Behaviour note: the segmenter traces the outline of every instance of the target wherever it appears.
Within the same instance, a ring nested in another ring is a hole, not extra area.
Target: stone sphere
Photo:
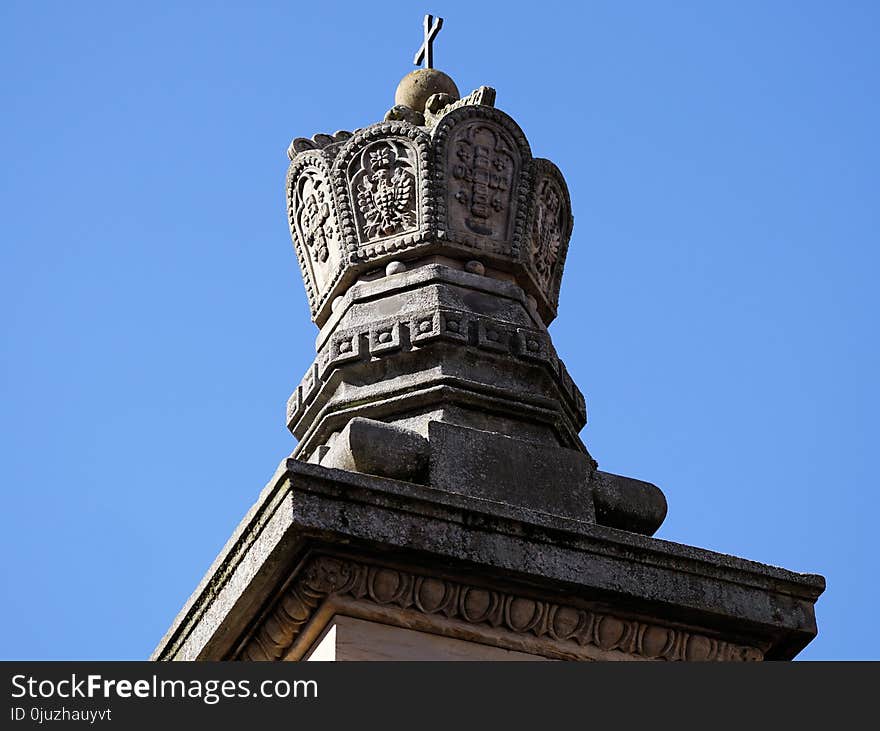
[[[461,97],[454,81],[446,74],[436,69],[419,68],[406,75],[398,85],[395,95],[395,105],[402,105],[419,112],[424,112],[427,99],[434,94],[441,93],[450,95],[456,100]]]

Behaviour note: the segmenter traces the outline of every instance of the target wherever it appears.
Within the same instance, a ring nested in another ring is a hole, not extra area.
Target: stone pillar
[[[603,472],[578,435],[588,420],[585,402],[546,329],[555,317],[573,220],[566,180],[553,162],[535,157],[517,122],[494,106],[495,91],[485,86],[462,98],[449,77],[431,68],[406,76],[385,119],[352,133],[320,134],[291,142],[287,189],[288,218],[313,320],[318,328],[316,357],[288,400],[287,425],[298,441],[155,652],[156,659],[415,659],[750,660],[791,658],[817,633],[813,607],[825,580],[652,538],[668,509],[662,491],[651,483]]]

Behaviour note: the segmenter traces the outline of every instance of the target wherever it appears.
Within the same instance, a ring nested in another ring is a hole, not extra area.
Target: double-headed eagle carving
[[[413,176],[403,165],[405,161],[399,160],[396,151],[392,145],[386,145],[367,152],[368,164],[364,165],[365,171],[357,189],[358,206],[364,218],[364,232],[368,238],[389,235],[412,226],[414,222],[415,212],[413,202]]]

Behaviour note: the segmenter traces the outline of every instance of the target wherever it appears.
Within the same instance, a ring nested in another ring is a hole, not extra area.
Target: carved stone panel
[[[300,156],[291,167],[288,177],[288,215],[291,232],[301,267],[311,309],[314,315],[339,273],[342,247],[334,195],[326,164],[318,152]]]
[[[511,253],[517,251],[522,220],[525,216],[524,203],[527,192],[527,178],[530,156],[527,143],[515,123],[502,113],[487,107],[466,107],[450,112],[438,125],[435,137],[437,144],[436,164],[439,180],[446,184],[440,194],[445,215],[446,236],[449,240],[470,245],[488,252]]]
[[[416,195],[418,188],[418,167],[415,160],[415,152],[409,144],[398,139],[383,139],[370,144],[352,160],[349,170],[349,186],[355,210],[359,242],[366,243],[416,230],[418,226]]]
[[[341,148],[334,163],[333,174],[341,207],[340,220],[344,245],[349,263],[372,260],[418,245],[433,231],[434,214],[428,199],[428,172],[429,138],[421,129],[400,121],[378,123],[359,131]]]
[[[476,234],[503,241],[509,237],[511,202],[513,177],[517,171],[518,163],[507,135],[502,131],[483,122],[475,121],[462,126],[450,147],[448,168],[455,183],[454,199],[457,205],[451,203],[450,214],[455,223]]]
[[[534,179],[532,206],[527,234],[528,245],[526,255],[532,275],[544,296],[555,311],[563,268],[573,224],[569,194],[563,177],[554,164],[546,160],[539,159],[534,162]]]

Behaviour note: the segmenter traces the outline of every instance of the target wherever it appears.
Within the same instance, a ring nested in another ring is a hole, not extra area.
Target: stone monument
[[[792,659],[816,634],[814,606],[825,580],[650,537],[662,523],[667,507],[663,493],[653,484],[602,471],[579,437],[587,417],[584,397],[570,376],[546,329],[555,317],[573,219],[566,181],[552,161],[535,157],[518,123],[495,106],[495,90],[484,86],[463,97],[450,77],[432,67],[432,43],[443,22],[427,15],[419,68],[402,79],[386,119],[355,131],[293,139],[288,151],[287,214],[312,316],[319,329],[316,356],[287,403],[287,426],[298,440],[157,647],[154,660],[440,659],[723,660]]]

